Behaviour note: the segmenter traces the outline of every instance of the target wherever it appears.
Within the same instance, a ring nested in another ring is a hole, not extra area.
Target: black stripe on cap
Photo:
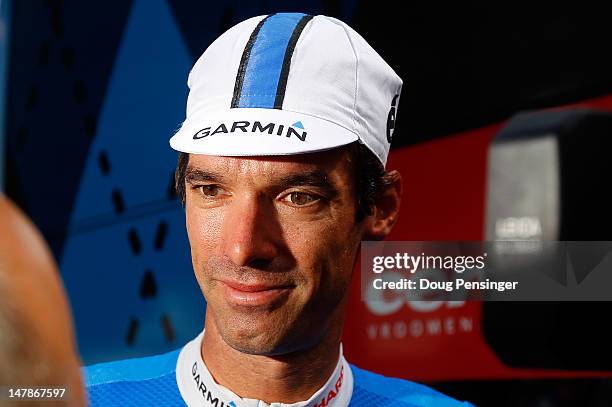
[[[289,41],[284,57],[283,64],[279,79],[274,106],[275,109],[282,109],[282,107],[285,95],[291,60],[296,44],[302,32],[306,25],[313,17],[312,15],[306,15],[300,19],[300,20],[296,26]]]
[[[238,107],[239,102],[244,80],[244,78],[249,58],[254,44],[257,38],[259,32],[261,28],[268,18],[275,14],[270,14],[261,20],[257,25],[252,33],[246,45],[242,55],[240,64],[237,73],[231,106],[232,109]]]

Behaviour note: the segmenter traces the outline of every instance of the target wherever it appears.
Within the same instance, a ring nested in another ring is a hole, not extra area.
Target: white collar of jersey
[[[343,407],[348,406],[353,390],[353,376],[349,365],[343,356],[341,346],[338,364],[334,371],[322,388],[321,388],[306,401],[290,404],[274,403],[269,404],[260,400],[242,398],[223,386],[216,383],[205,365],[201,356],[201,347],[204,331],[201,334],[184,346],[179,355],[176,368],[176,379],[181,396],[189,407],[198,406],[225,407]]]

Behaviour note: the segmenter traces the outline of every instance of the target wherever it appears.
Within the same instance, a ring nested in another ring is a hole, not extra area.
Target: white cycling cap
[[[278,13],[248,19],[231,28],[212,43],[194,65],[188,77],[189,95],[187,101],[186,118],[170,142],[172,149],[187,153],[226,156],[288,155],[326,150],[358,141],[366,145],[384,165],[387,161],[403,81],[358,33],[340,20],[322,15],[312,16],[300,13]]]

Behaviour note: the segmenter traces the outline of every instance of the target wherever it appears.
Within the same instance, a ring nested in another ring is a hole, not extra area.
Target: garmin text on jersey
[[[214,407],[234,407],[236,406],[235,402],[231,401],[227,402],[222,401],[220,396],[213,394],[211,390],[207,388],[198,371],[197,361],[192,365],[192,375],[193,379],[198,391],[204,400],[207,404]]]

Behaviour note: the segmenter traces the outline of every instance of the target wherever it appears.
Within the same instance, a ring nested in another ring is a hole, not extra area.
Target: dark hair
[[[357,203],[356,221],[361,221],[365,217],[372,214],[373,207],[380,196],[394,181],[394,176],[385,170],[382,164],[375,155],[364,145],[355,141],[347,146],[349,154],[349,161],[353,164],[354,178],[356,183]],[[179,153],[178,161],[175,173],[175,186],[177,194],[184,206],[185,203],[185,175],[189,159],[189,153]]]

